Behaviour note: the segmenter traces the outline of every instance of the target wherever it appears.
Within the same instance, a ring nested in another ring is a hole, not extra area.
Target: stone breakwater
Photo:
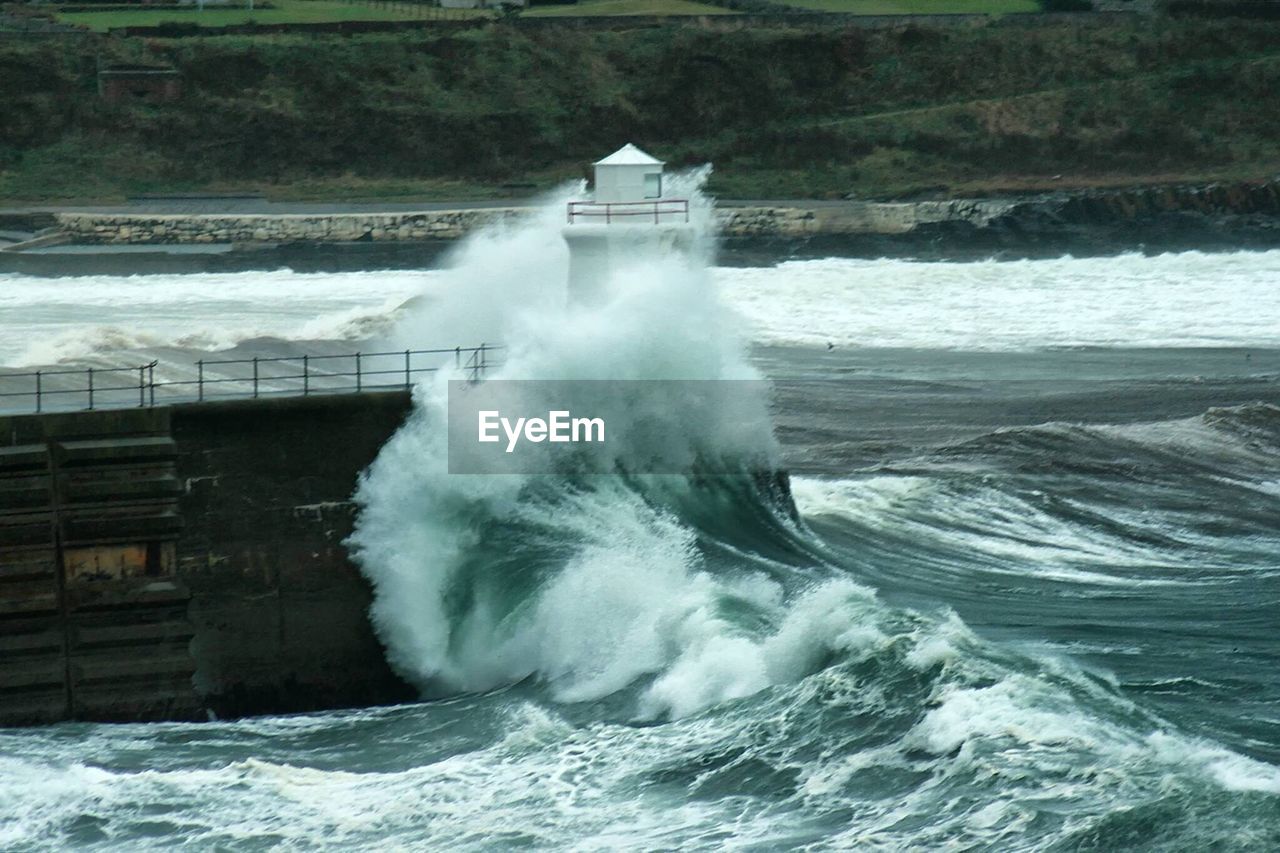
[[[291,214],[138,214],[74,212],[57,214],[58,228],[74,242],[99,244],[328,243],[368,241],[454,240],[485,226],[518,220],[533,214],[533,208],[513,207],[443,211],[309,215]],[[797,237],[865,233],[888,234],[906,233],[924,222],[966,221],[980,227],[1010,207],[1006,202],[960,202],[880,203],[859,202],[812,208],[771,206],[727,207],[716,211],[723,234],[733,237]]]
[[[923,225],[945,222],[964,222],[981,229],[1014,207],[1012,202],[1000,200],[963,200],[886,203],[852,201],[836,206],[806,207],[740,207],[722,208],[717,211],[721,233],[729,237],[794,237],[872,234],[885,235],[906,234]]]
[[[491,208],[487,209],[417,212],[338,214],[155,214],[70,212],[56,214],[57,226],[75,242],[106,244],[296,243],[336,243],[362,241],[412,241],[456,239],[482,227],[527,216],[533,211],[527,208]]]
[[[1141,242],[1175,232],[1187,237],[1206,230],[1246,232],[1265,242],[1280,238],[1280,180],[1250,184],[1142,187],[1129,189],[1077,191],[999,199],[898,202],[797,202],[786,205],[723,206],[716,211],[723,237],[798,240],[837,238],[870,241],[869,250],[957,242],[994,246],[1061,242],[1064,237],[1091,242],[1116,240]],[[56,214],[58,230],[68,241],[91,244],[229,244],[260,245],[421,242],[454,240],[492,224],[518,221],[533,214],[531,207],[491,208],[410,212],[307,214],[185,214],[65,212]]]

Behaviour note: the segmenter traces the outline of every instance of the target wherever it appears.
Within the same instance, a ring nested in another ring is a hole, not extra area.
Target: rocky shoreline
[[[1280,249],[1280,180],[1254,183],[1166,186],[1113,190],[1070,191],[1011,199],[916,203],[912,210],[923,213],[907,229],[835,233],[819,231],[807,234],[769,234],[756,241],[727,237],[726,246],[747,256],[789,256],[912,257],[924,260],[961,260],[1113,255],[1127,252],[1156,253],[1193,250],[1214,251]]]

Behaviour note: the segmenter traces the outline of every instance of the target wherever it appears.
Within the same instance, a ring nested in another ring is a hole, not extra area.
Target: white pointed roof
[[[604,165],[608,166],[617,165],[664,165],[664,161],[658,160],[632,144],[628,143],[617,151],[605,158],[598,161],[593,165],[599,166]]]

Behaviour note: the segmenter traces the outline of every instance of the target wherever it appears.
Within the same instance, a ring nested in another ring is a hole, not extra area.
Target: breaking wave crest
[[[816,639],[797,627],[791,612],[836,612],[847,606],[844,593],[801,592],[787,567],[760,555],[753,570],[740,572],[742,535],[799,541],[784,480],[776,477],[773,437],[766,429],[740,447],[728,447],[726,437],[738,431],[720,412],[682,426],[693,455],[740,458],[735,476],[706,478],[651,475],[591,477],[461,476],[447,474],[445,376],[417,389],[415,412],[364,477],[357,498],[363,507],[352,543],[357,559],[375,584],[374,618],[398,669],[429,692],[480,691],[535,676],[563,702],[599,700],[637,685],[637,713],[647,717],[688,714],[805,673],[795,662],[822,656],[799,646],[840,647],[844,630]],[[682,179],[697,200],[694,217],[703,231],[689,258],[642,256],[615,265],[601,306],[566,305],[567,256],[558,233],[563,200],[552,201],[538,222],[513,231],[489,231],[463,250],[449,287],[422,317],[410,317],[404,335],[466,315],[477,335],[506,342],[506,360],[493,379],[754,379],[732,316],[721,307],[708,273],[710,204],[697,191],[702,174]],[[629,403],[634,418],[676,416],[642,395]],[[476,302],[494,307],[487,317],[476,317]],[[512,277],[510,264],[518,256],[521,275]]]

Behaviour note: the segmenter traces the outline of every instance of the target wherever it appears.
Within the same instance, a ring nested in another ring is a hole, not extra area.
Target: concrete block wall
[[[190,589],[196,690],[210,711],[220,716],[291,712],[412,700],[414,692],[391,672],[367,615],[372,591],[341,543],[352,530],[356,509],[351,500],[358,477],[403,420],[411,405],[407,392],[377,393],[230,401],[174,406],[171,429],[178,451],[177,470],[184,486],[180,504],[186,527],[177,545],[177,574]]]
[[[117,721],[209,718],[409,701],[416,694],[389,669],[367,613],[372,591],[341,545],[355,521],[351,499],[358,476],[400,424],[411,405],[405,392],[223,402],[177,406],[0,418],[0,726],[73,719]]]
[[[194,663],[186,650],[193,633],[187,614],[190,593],[174,572],[174,545],[181,532],[174,447],[166,410],[135,409],[4,419],[0,455],[0,724],[42,723],[65,719],[188,719],[197,716],[200,702],[192,690]]]

